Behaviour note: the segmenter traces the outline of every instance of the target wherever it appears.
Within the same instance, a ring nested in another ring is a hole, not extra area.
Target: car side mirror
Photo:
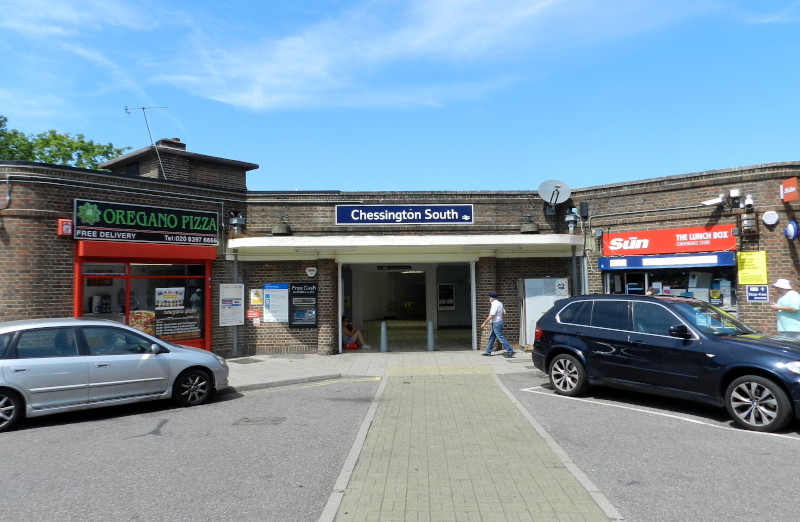
[[[669,334],[670,336],[679,338],[686,339],[691,337],[691,333],[687,326],[683,324],[679,324],[677,325],[673,325],[669,327]]]
[[[160,345],[156,343],[154,343],[150,345],[150,352],[154,354],[157,354],[165,352],[164,351]]]

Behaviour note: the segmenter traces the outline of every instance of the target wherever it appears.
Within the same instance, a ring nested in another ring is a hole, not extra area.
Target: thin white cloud
[[[32,37],[78,36],[84,33],[105,29],[109,26],[127,28],[135,30],[145,30],[156,25],[154,19],[134,4],[123,0],[65,0],[61,1],[45,0],[0,0],[0,10],[3,14],[0,18],[0,28],[17,32]]]
[[[628,0],[609,3],[598,0],[486,0],[390,1],[364,1],[342,13],[288,37],[262,40],[247,46],[226,49],[215,40],[197,36],[191,59],[177,66],[181,73],[160,76],[159,80],[190,91],[195,95],[255,110],[324,105],[372,106],[382,103],[392,106],[435,106],[449,100],[467,97],[508,81],[482,76],[482,67],[517,62],[533,49],[546,54],[548,46],[573,46],[610,38],[618,38],[700,12],[704,1],[675,1],[666,6],[652,0]],[[426,79],[407,78],[405,93],[395,84],[387,90],[380,81],[382,76],[410,65],[425,71]],[[448,78],[447,68],[456,69],[469,79],[462,81]]]

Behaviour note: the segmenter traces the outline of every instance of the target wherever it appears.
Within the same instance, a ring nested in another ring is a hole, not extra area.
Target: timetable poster
[[[265,283],[263,287],[263,322],[289,322],[289,287],[288,283]]]

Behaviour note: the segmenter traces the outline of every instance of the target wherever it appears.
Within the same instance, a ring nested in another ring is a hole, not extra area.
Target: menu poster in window
[[[289,290],[290,304],[290,327],[317,327],[317,285],[314,283],[292,283]]]
[[[263,322],[289,322],[289,287],[288,283],[265,283],[263,286]]]
[[[174,309],[156,310],[155,336],[163,340],[172,341],[188,340],[201,338],[201,324],[200,309],[186,308]]]
[[[235,326],[244,324],[244,284],[220,284],[220,303],[219,301],[220,326]]]

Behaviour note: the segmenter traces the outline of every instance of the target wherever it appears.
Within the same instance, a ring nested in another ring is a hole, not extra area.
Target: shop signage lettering
[[[421,224],[425,225],[446,224],[474,224],[473,205],[424,205],[413,204],[409,205],[336,205],[336,225],[402,225]]]
[[[781,183],[780,188],[780,197],[783,202],[790,202],[798,199],[798,186],[797,177],[793,177],[785,180]]]
[[[716,226],[643,231],[603,234],[603,255],[610,256],[645,255],[679,253],[730,251],[736,249],[736,238],[733,234],[734,225],[714,225]]]
[[[218,234],[218,213],[135,205],[76,199],[74,203],[74,215],[73,238],[84,240],[104,240],[215,246],[219,243]]]

